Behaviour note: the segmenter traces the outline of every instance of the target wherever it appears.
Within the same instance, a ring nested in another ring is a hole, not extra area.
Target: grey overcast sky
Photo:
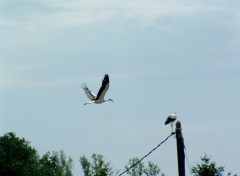
[[[62,149],[66,154],[74,159],[74,167],[73,171],[75,176],[83,175],[79,161],[79,157],[83,155],[90,157],[92,153],[102,154],[107,161],[111,161],[114,169],[122,171],[130,158],[137,157],[142,157],[169,135],[171,131],[170,126],[164,126],[165,119],[170,113],[176,112],[181,124],[190,165],[195,165],[205,153],[210,156],[217,164],[225,166],[225,171],[240,174],[240,36],[240,0],[199,0],[195,1],[179,0],[168,1],[160,0],[71,0],[67,1],[61,0],[0,0],[0,135],[13,131],[19,136],[27,139],[42,155],[48,151],[57,151]],[[177,175],[176,141],[173,136],[143,162],[152,161],[158,164],[163,172],[168,176]],[[79,85],[85,81],[93,92],[97,92],[101,84],[101,79],[106,72],[110,77],[110,89],[105,96],[113,99],[115,103],[109,102],[99,105],[82,105],[88,100]],[[186,174],[190,175],[186,166]]]

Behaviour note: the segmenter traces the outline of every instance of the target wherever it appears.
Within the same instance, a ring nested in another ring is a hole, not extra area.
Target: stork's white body
[[[165,122],[165,126],[166,125],[170,123],[171,123],[171,128],[173,133],[173,123],[177,118],[175,111],[174,113],[173,113],[169,116],[167,118]]]
[[[102,85],[99,90],[97,96],[91,91],[88,88],[86,83],[84,83],[83,82],[82,87],[86,94],[89,99],[93,101],[91,101],[86,103],[84,103],[84,105],[91,104],[100,104],[107,101],[114,101],[111,99],[106,99],[105,101],[104,97],[109,87],[109,78],[108,74],[106,74],[103,79],[102,81]]]

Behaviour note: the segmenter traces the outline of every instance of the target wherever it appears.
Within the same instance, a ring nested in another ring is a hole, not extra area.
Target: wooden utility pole
[[[184,145],[184,141],[181,130],[181,125],[180,121],[177,121],[176,124],[176,135],[177,149],[178,165],[179,176],[185,176],[185,160]]]

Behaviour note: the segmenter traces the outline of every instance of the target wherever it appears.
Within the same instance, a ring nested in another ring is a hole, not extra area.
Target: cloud
[[[167,17],[173,17],[173,18],[185,15],[191,16],[197,13],[220,12],[229,10],[230,6],[226,6],[213,4],[195,3],[187,3],[175,1],[173,2],[166,2],[155,0],[148,1],[144,0],[137,1],[137,0],[130,1],[122,0],[113,1],[107,0],[101,1],[97,0],[89,1],[52,1],[24,1],[25,3],[5,3],[4,2],[0,17],[0,30],[3,36],[0,42],[0,47],[5,48],[3,52],[8,53],[8,55],[13,54],[12,49],[19,50],[17,53],[21,55],[23,51],[27,50],[36,53],[34,48],[39,48],[44,51],[47,45],[45,44],[51,45],[52,49],[56,46],[54,42],[65,37],[69,40],[77,37],[91,41],[92,34],[99,33],[104,33],[107,31],[108,34],[112,32],[119,34],[124,34],[128,32],[144,31],[150,27],[172,32],[176,30]],[[165,22],[161,23],[161,19],[165,18]],[[78,46],[74,44],[73,48]],[[60,41],[57,45],[61,43]]]
[[[83,82],[87,81],[87,83],[91,84],[100,83],[102,76],[93,72],[92,73],[82,74],[79,73],[75,74],[70,74],[69,70],[67,71],[63,68],[60,67],[56,68],[53,66],[46,66],[42,64],[19,64],[13,63],[15,64],[0,64],[0,89],[6,89],[31,88],[48,87],[68,85],[80,86]],[[118,80],[127,79],[133,79],[134,75],[128,74],[122,74],[116,73],[111,76]]]
[[[83,80],[82,77],[78,76],[72,77],[72,76],[67,77],[67,76],[60,78],[53,77],[49,78],[41,78],[27,77],[20,74],[21,75],[18,75],[15,73],[11,74],[3,75],[1,73],[0,77],[0,81],[1,83],[0,87],[1,89],[18,88],[16,89],[20,88],[45,87],[59,86],[69,84],[75,84],[79,83],[79,80]]]
[[[151,1],[140,0],[140,1],[135,0],[131,1],[115,1],[113,2],[108,0],[102,1],[97,0],[93,1],[70,1],[72,2],[61,1],[57,3],[54,1],[46,2],[48,1],[37,1],[35,5],[32,2],[28,4],[28,8],[18,3],[18,8],[12,9],[17,11],[12,14],[5,11],[5,19],[4,17],[0,19],[0,25],[9,27],[22,25],[21,26],[29,29],[33,28],[35,29],[38,27],[72,27],[88,25],[101,23],[110,20],[114,20],[127,21],[133,19],[137,19],[141,21],[141,25],[146,26],[154,24],[156,19],[168,16],[177,16],[187,14],[192,14],[201,12],[216,11],[220,11],[225,10],[229,7],[219,6],[220,5],[199,4],[191,4],[175,2],[167,2],[153,0]],[[7,8],[11,4],[7,4],[5,8]]]
[[[83,82],[87,81],[89,84],[93,84],[97,83],[101,80],[102,76],[95,73],[81,74],[72,74],[74,75],[68,74],[59,75],[59,72],[64,72],[64,70],[55,70],[53,72],[54,67],[46,66],[42,65],[28,64],[1,64],[0,69],[0,89],[7,89],[26,88],[43,87],[47,87],[67,85],[72,85],[79,86]],[[116,73],[111,75],[117,80],[130,79],[135,78],[136,74]]]
[[[96,56],[105,57],[108,52],[107,58],[116,57],[121,58],[137,53],[145,53],[143,52],[134,52],[142,48],[146,48],[152,40],[147,41],[140,35],[135,35],[136,28],[143,30],[150,26],[158,27],[162,24],[161,29],[166,31],[177,30],[168,18],[163,20],[167,23],[159,23],[159,19],[167,17],[177,17],[183,15],[193,15],[197,13],[219,12],[228,11],[231,5],[225,6],[222,4],[193,3],[179,2],[178,1],[170,2],[155,0],[148,1],[144,0],[136,0],[130,1],[122,0],[112,1],[108,0],[78,1],[25,1],[25,3],[8,3],[3,6],[5,10],[1,11],[0,23],[1,31],[3,35],[0,46],[4,50],[1,52],[4,63],[9,63],[13,62],[18,63],[24,61],[31,64],[26,65],[12,64],[2,66],[0,73],[1,87],[28,86],[49,86],[75,83],[82,79],[87,81],[86,76],[82,77],[78,75],[71,75],[71,71],[68,72],[62,68],[67,66],[62,63],[60,69],[64,70],[65,77],[56,77],[54,71],[44,65],[56,65],[61,60],[67,59],[68,63],[72,59],[73,63],[78,63],[78,59],[71,58],[81,58],[80,65],[86,68],[92,68],[85,63],[95,60]],[[184,39],[187,50],[199,39],[211,39],[215,36],[214,40],[210,40],[214,42],[211,46],[215,46],[215,42],[231,32],[226,31],[219,33],[210,28],[201,27],[199,31],[205,29],[205,33],[198,33],[198,35],[189,35],[192,34],[184,29],[191,30],[191,28],[185,28],[181,20],[181,31],[175,35],[169,37],[162,43],[154,38],[153,44],[147,52],[147,57],[151,50],[159,53],[152,52],[155,59],[160,53],[157,46],[161,46],[165,52],[170,48],[170,53],[173,49],[182,49],[179,44],[173,42]],[[126,32],[126,35],[108,35],[112,29]],[[129,77],[129,74],[124,75],[118,74],[119,79]],[[206,48],[210,48],[209,40],[202,41],[201,43],[207,43]],[[43,65],[39,66],[30,63],[42,63]],[[135,41],[140,41],[136,48]],[[127,30],[134,28],[129,34]],[[219,21],[227,20],[220,17]],[[226,40],[224,38],[224,48],[225,49]],[[102,48],[102,41],[104,40],[104,48]],[[218,48],[213,52],[217,53]],[[134,54],[136,58],[139,54]],[[190,22],[183,21],[185,24]],[[195,24],[197,27],[202,25]],[[209,29],[215,32],[209,32]],[[232,48],[232,45],[226,45]],[[97,61],[98,64],[103,62]],[[91,52],[95,49],[95,53]],[[158,31],[157,36],[160,36]],[[161,33],[162,37],[165,34]],[[136,78],[136,75],[131,76]],[[110,52],[117,52],[113,54]],[[195,20],[195,17],[191,22]],[[108,28],[109,26],[114,28]],[[210,34],[209,36],[204,34]],[[96,69],[96,66],[92,66]],[[152,36],[152,31],[150,30]]]
[[[41,65],[42,66],[31,64],[3,64],[1,65],[0,78],[0,83],[1,81],[0,87],[1,89],[14,88],[20,88],[39,87],[43,87],[54,86],[73,83],[77,80],[77,78],[71,77],[59,77],[52,75],[48,72],[52,69],[51,68]]]
[[[0,81],[1,83],[0,88],[6,88],[15,87],[19,87],[21,84],[21,87],[29,87],[33,83],[31,79],[31,74],[40,70],[41,69],[43,69],[44,68],[36,65],[12,64],[1,64],[0,75]]]

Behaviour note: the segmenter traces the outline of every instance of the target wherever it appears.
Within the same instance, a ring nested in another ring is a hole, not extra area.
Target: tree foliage
[[[127,173],[128,175],[135,176],[140,176],[144,175],[149,176],[155,176],[160,175],[160,169],[157,165],[150,161],[148,163],[146,167],[143,162],[138,162],[141,161],[137,158],[134,158],[130,159],[128,164],[125,167],[125,169],[127,169],[136,163],[139,163],[133,167],[134,168],[128,170]],[[162,176],[164,176],[163,172],[161,175]]]
[[[201,164],[197,164],[197,166],[192,167],[191,170],[194,175],[195,176],[222,176],[224,171],[224,167],[222,166],[217,167],[215,162],[210,162],[210,157],[205,154],[203,158],[202,156],[201,159],[202,163]]]
[[[128,175],[135,176],[141,176],[144,172],[144,165],[141,161],[140,163],[138,158],[133,158],[129,160],[129,162],[125,167],[126,170],[132,166],[133,165],[135,165],[132,169],[130,169],[126,172]],[[136,166],[135,164],[136,163],[139,162]]]
[[[202,163],[200,164],[197,163],[197,166],[193,166],[191,169],[191,171],[194,175],[195,176],[223,176],[224,168],[223,166],[219,166],[217,167],[215,162],[210,162],[210,157],[205,154],[203,158],[202,156],[201,159]],[[226,176],[232,176],[231,172],[230,172],[226,174],[228,175]],[[235,173],[233,176],[237,176]]]
[[[4,176],[5,175],[11,175],[28,176],[34,175],[35,172],[36,174],[37,168],[37,163],[39,158],[37,152],[34,148],[30,146],[28,141],[27,141],[23,138],[21,139],[17,137],[14,133],[8,133],[6,134],[0,138],[0,175]]]
[[[0,137],[0,176],[65,176],[73,176],[72,172],[73,160],[69,157],[68,159],[63,151],[57,152],[48,152],[41,157],[38,154],[35,148],[32,147],[28,141],[23,138],[17,137],[15,133],[10,132]],[[106,162],[103,155],[92,154],[91,159],[93,160],[89,160],[84,156],[80,157],[80,163],[83,169],[84,176],[110,176],[117,175],[118,172],[114,171],[112,167],[110,162]],[[159,175],[164,176],[164,174],[160,173],[160,169],[157,165],[150,161],[146,165],[137,158],[134,158],[129,160],[128,164],[125,167],[126,170],[134,164],[139,163],[127,171],[127,174],[131,176],[155,176]],[[205,156],[201,158],[202,163],[192,167],[191,170],[193,176],[223,176],[224,168],[223,166],[216,166],[216,162],[211,162],[209,156],[205,155]],[[226,176],[232,176],[231,171]],[[235,173],[233,176],[237,176]]]
[[[71,158],[66,159],[66,157],[63,151],[59,151],[61,152],[52,152],[52,154],[49,152],[48,152],[42,156],[42,157],[39,161],[39,172],[41,176],[47,176],[51,175],[56,176],[72,176],[72,171],[71,173],[72,167],[72,162],[73,162]]]
[[[3,176],[50,176],[48,175],[55,176],[72,176],[72,159],[70,158],[66,159],[66,157],[63,151],[50,153],[51,152],[47,152],[44,156],[40,157],[37,152],[34,148],[30,146],[30,142],[27,141],[23,138],[19,138],[13,133],[8,133],[0,137],[0,175]]]
[[[84,156],[80,157],[80,161],[84,174],[84,176],[112,176],[113,174],[114,173],[111,165],[110,162],[106,162],[103,157],[102,155],[93,154],[92,157],[92,162],[87,159],[86,156]]]
[[[110,163],[105,161],[102,155],[93,154],[92,157],[92,161],[91,161],[84,156],[80,157],[80,161],[84,174],[84,176],[108,176],[117,175],[119,171],[118,172],[114,171]],[[126,170],[131,166],[136,163],[139,162],[137,165],[131,169],[126,172],[128,175],[135,176],[139,176],[143,175],[150,176],[155,176],[160,175],[160,169],[157,165],[152,162],[149,161],[146,167],[143,162],[141,162],[140,163],[138,158],[132,158],[134,159],[130,159],[128,164],[125,167]],[[164,176],[164,174],[161,174],[161,176]]]

